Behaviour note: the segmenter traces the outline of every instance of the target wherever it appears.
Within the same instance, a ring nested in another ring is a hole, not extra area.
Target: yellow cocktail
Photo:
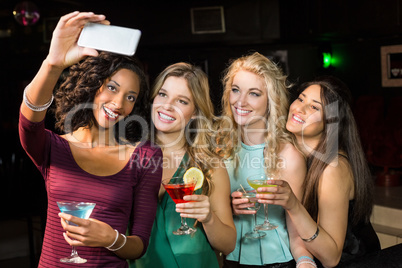
[[[249,180],[248,178],[248,184],[253,188],[256,190],[261,187],[274,187],[278,185],[276,185],[268,184],[268,180]],[[258,192],[256,193],[263,194],[269,194],[272,192]]]
[[[262,174],[253,175],[247,178],[247,181],[250,186],[256,190],[261,187],[274,187],[277,185],[268,184],[268,180],[275,179],[271,176],[268,177],[265,173],[260,173]],[[265,219],[263,224],[256,226],[256,229],[261,230],[272,230],[277,228],[279,226],[271,224],[268,219],[268,204],[264,203],[264,207]],[[257,192],[257,194],[268,194],[271,192]]]

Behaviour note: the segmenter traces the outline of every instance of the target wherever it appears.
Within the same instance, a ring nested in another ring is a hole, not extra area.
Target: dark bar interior
[[[118,0],[112,1],[90,0],[32,0],[31,11],[36,11],[40,17],[23,22],[14,11],[24,1],[2,0],[0,4],[0,57],[2,65],[0,98],[1,102],[0,197],[3,208],[0,218],[0,267],[36,267],[40,253],[46,214],[46,192],[43,179],[21,147],[18,134],[18,114],[24,88],[34,76],[47,54],[52,31],[61,15],[77,10],[104,14],[113,25],[141,29],[142,35],[136,54],[145,65],[151,83],[158,73],[171,63],[182,61],[198,64],[209,76],[212,100],[218,115],[220,111],[222,92],[221,75],[229,59],[238,57],[252,51],[257,51],[277,61],[288,76],[290,81],[296,85],[322,74],[332,74],[342,79],[352,91],[354,100],[353,110],[358,124],[363,145],[376,184],[374,213],[372,219],[383,249],[402,243],[402,112],[402,0],[379,1],[375,0],[346,1],[342,0],[253,0],[156,1]],[[50,114],[46,120],[47,128],[53,129],[54,121]],[[373,256],[373,261],[380,263],[380,257]],[[398,267],[390,265],[376,267]]]

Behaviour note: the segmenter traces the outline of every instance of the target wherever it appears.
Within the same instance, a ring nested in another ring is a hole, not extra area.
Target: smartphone
[[[138,45],[141,35],[141,30],[123,27],[111,25],[106,25],[98,23],[86,23],[82,30],[78,40],[78,46],[93,48],[97,50],[106,51],[130,56],[134,55]]]

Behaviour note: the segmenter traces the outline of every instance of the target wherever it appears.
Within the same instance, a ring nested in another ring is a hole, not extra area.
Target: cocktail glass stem
[[[264,224],[270,224],[268,218],[268,205],[266,204],[264,204],[264,213],[265,215]]]
[[[257,211],[254,215],[254,226],[253,231],[256,232],[257,232],[257,227],[256,229],[257,223]]]
[[[80,257],[77,252],[75,246],[72,246],[72,248],[71,255],[68,257],[60,259],[61,262],[72,263],[85,263],[87,260]]]
[[[254,202],[254,207],[250,207],[247,209],[252,210],[256,211],[255,212],[254,217],[254,227],[251,229],[253,230],[246,233],[245,233],[244,237],[247,238],[257,239],[266,236],[266,233],[264,232],[259,231],[256,227],[257,223],[257,213],[260,207],[260,204],[256,202]],[[249,193],[248,195],[245,195],[245,197],[248,197],[250,202],[250,198],[255,198],[255,194],[253,195]]]
[[[94,208],[96,204],[95,203],[83,202],[74,202],[58,201],[57,204],[62,212],[84,219],[88,219]],[[60,262],[67,263],[85,263],[88,261],[85,259],[80,257],[75,247],[76,246],[72,246],[72,250],[70,255],[71,256],[60,259]],[[68,224],[77,226],[76,225],[76,224],[67,221]]]
[[[264,204],[264,209],[265,219],[263,224],[257,226],[255,227],[259,230],[272,230],[277,228],[279,226],[273,225],[271,224],[268,219],[268,204]]]
[[[173,234],[178,235],[184,235],[191,234],[197,231],[197,229],[192,228],[188,226],[186,222],[186,218],[185,217],[181,217],[181,224],[180,228],[176,231],[173,232]]]
[[[76,247],[74,246],[72,246],[72,251],[70,257],[71,258],[79,257],[77,251],[76,252]]]
[[[256,223],[257,225],[257,213],[255,213],[254,216],[254,227],[252,232],[249,232],[245,234],[245,237],[250,238],[261,238],[265,236],[267,235],[265,234],[267,233],[258,231],[257,227]]]

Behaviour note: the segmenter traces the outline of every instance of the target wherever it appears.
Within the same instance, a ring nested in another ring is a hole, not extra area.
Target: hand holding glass
[[[183,182],[183,177],[174,177],[167,183],[162,183],[167,192],[172,199],[176,204],[189,202],[182,199],[186,195],[192,195],[197,181],[193,180],[188,183]],[[173,234],[178,235],[186,235],[191,234],[196,232],[196,229],[189,227],[186,222],[186,218],[181,217],[181,225],[179,229],[173,232]]]
[[[249,203],[254,203],[254,206],[246,208],[248,210],[252,210],[256,211],[256,213],[254,215],[254,227],[252,231],[247,232],[244,236],[247,238],[255,238],[253,239],[260,238],[266,236],[266,233],[260,231],[256,228],[257,224],[257,210],[258,211],[260,207],[260,203],[256,202],[257,200],[255,191],[246,191],[245,193],[243,189],[240,189],[236,191],[238,191],[242,193],[242,197],[240,198],[247,198]]]
[[[268,177],[265,173],[254,175],[253,175],[247,178],[248,183],[250,186],[256,190],[261,187],[273,187],[276,185],[269,185],[267,181],[275,178]],[[259,230],[272,230],[277,228],[278,226],[271,224],[268,219],[268,204],[264,204],[265,219],[263,224],[262,224],[255,227]],[[261,194],[268,193],[270,192],[257,192]]]
[[[58,202],[57,203],[59,208],[61,212],[72,215],[76,217],[84,219],[88,219],[92,212],[95,206],[95,203],[81,202],[72,202],[60,201]],[[60,262],[67,263],[85,263],[88,261],[85,259],[80,257],[77,252],[75,246],[72,246],[72,251],[70,256],[60,259]],[[67,221],[67,223],[71,225],[75,225],[75,224]]]

